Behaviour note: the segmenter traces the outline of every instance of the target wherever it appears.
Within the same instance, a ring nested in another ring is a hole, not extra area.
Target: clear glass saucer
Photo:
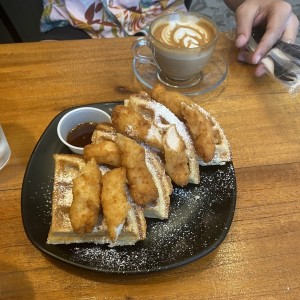
[[[167,85],[169,89],[177,91],[186,95],[199,95],[207,93],[212,91],[218,87],[223,83],[227,76],[228,70],[228,63],[226,55],[224,55],[224,52],[219,51],[215,51],[211,58],[209,64],[204,68],[199,76],[199,81],[195,84],[191,86],[187,87],[182,87],[175,85]],[[159,71],[160,71],[154,62],[149,62],[148,60],[144,60],[133,58],[133,66],[134,74],[141,84],[150,89],[158,83],[166,84],[159,79]]]

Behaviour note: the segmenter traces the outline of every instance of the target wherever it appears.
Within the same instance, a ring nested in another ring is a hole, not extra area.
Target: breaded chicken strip
[[[189,129],[197,154],[202,158],[204,162],[208,162],[212,160],[214,156],[215,151],[215,147],[214,136],[210,120],[206,118],[206,116],[197,109],[187,105],[183,103],[182,106],[182,113],[186,122],[187,126]]]
[[[101,142],[102,141],[110,140],[111,142],[112,138],[110,137],[114,137],[116,134],[116,130],[111,123],[103,122],[102,122],[98,124],[93,133],[91,140],[92,144],[97,144]]]
[[[103,175],[102,180],[101,205],[102,203],[103,213],[104,219],[108,228],[108,232],[111,239],[113,242],[118,237],[121,231],[129,210],[131,206],[128,202],[126,194],[126,184],[127,180],[126,175],[126,169],[121,167],[122,168],[117,168],[107,172]]]
[[[135,108],[131,106],[118,105],[113,109],[112,114],[112,123],[115,128],[118,132],[123,134],[139,142],[144,142],[151,146],[159,149],[162,145],[162,137],[160,134],[158,129],[152,126],[151,121],[144,118],[142,114],[135,110]]]
[[[145,149],[135,141],[120,134],[117,134],[116,143],[119,148],[121,154],[121,158],[122,166],[126,168],[126,172],[129,185],[130,194],[135,203],[141,205],[145,205],[152,202],[152,203],[156,201],[159,195],[151,174],[148,169],[146,165],[145,158]]]
[[[182,139],[178,133],[175,125],[171,125],[167,131],[163,139],[164,145],[164,155],[166,167],[166,170],[169,175],[174,183],[182,187],[187,185],[189,180],[189,175],[188,158],[185,152],[185,145]]]
[[[101,179],[101,173],[95,159],[92,158],[87,164],[83,166],[80,172],[80,175],[73,179],[73,188],[72,186],[73,199],[70,210],[70,218],[71,224],[75,233],[84,233],[91,232],[95,226],[98,220],[100,208]]]
[[[164,105],[165,106],[177,116],[180,120],[184,120],[181,109],[181,104],[182,102],[188,104],[186,105],[191,105],[192,101],[186,96],[178,92],[174,91],[168,91],[165,87],[165,86],[161,84],[158,84],[153,87],[152,91],[151,96],[154,100]]]
[[[141,140],[145,140],[147,136],[149,130],[151,126],[151,123],[143,118],[143,116],[136,112],[133,107],[127,107],[123,105],[118,105],[113,109],[112,114],[112,123],[114,127],[119,132],[130,137],[136,137]]]
[[[86,161],[87,161],[94,157],[97,163],[99,164],[103,164],[112,166],[117,167],[121,166],[121,161],[119,151],[117,146],[114,142],[105,140],[104,140],[97,144],[90,144],[85,146],[84,149],[84,154],[83,154]]]
[[[114,142],[117,132],[115,128],[112,127],[112,124],[109,125],[111,126],[100,124],[98,125],[94,131],[91,140],[93,145],[94,144],[98,144],[102,142],[103,141],[109,141]]]

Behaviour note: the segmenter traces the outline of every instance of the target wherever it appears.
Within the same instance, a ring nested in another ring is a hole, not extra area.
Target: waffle
[[[80,174],[80,170],[85,163],[84,159],[78,156],[65,154],[54,154],[55,167],[52,203],[52,221],[47,241],[48,244],[92,243],[99,244],[107,244],[112,247],[113,246],[133,245],[138,241],[145,239],[146,235],[146,221],[142,209],[138,206],[134,204],[128,193],[128,201],[131,207],[129,210],[125,223],[117,239],[113,242],[109,237],[107,227],[101,213],[99,216],[99,220],[91,233],[86,233],[80,234],[74,233],[70,220],[69,213],[73,198],[72,189],[72,180]]]

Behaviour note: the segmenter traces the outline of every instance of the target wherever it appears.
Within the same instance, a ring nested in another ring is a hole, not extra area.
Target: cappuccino
[[[181,81],[186,80],[190,80],[195,76],[199,75],[202,69],[209,61],[216,44],[218,33],[216,25],[209,19],[201,15],[194,13],[173,13],[157,19],[150,25],[150,39],[154,49],[154,59],[163,74],[168,78]]]
[[[175,12],[177,13],[164,14],[153,21],[149,29],[149,37],[138,38],[133,44],[132,51],[135,58],[143,62],[154,63],[158,68],[157,76],[160,81],[168,85],[180,87],[188,87],[197,84],[201,78],[201,71],[208,63],[215,48],[218,37],[218,31],[214,22],[206,16],[197,13],[189,12]],[[150,48],[152,56],[142,55],[142,47]]]

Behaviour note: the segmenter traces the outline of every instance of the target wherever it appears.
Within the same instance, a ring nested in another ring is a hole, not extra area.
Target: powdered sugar
[[[53,179],[53,175],[47,177],[47,181],[38,186],[36,186],[36,190],[33,196],[30,200],[36,203],[37,203],[37,209],[39,212],[38,216],[44,223],[48,225],[49,224],[51,220],[52,204],[52,191]],[[29,180],[27,183],[29,185],[33,184]],[[42,201],[38,201],[41,197]]]
[[[201,185],[190,185],[186,188],[175,187],[172,196],[171,210],[169,220],[163,220],[147,219],[148,228],[146,240],[139,242],[133,246],[119,247],[111,248],[101,245],[91,245],[73,246],[71,250],[70,259],[73,263],[96,270],[105,272],[126,273],[130,273],[154,271],[166,269],[181,265],[205,255],[219,245],[225,236],[229,228],[233,214],[235,201],[235,183],[234,170],[232,165],[228,164],[226,166],[214,167],[206,167],[202,170]]]

